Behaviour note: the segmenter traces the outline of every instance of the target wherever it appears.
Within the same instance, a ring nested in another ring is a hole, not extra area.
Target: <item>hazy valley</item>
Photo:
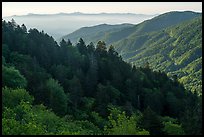
[[[127,23],[136,24],[156,16],[156,15],[135,14],[126,13],[122,14],[114,13],[109,13],[89,14],[77,12],[73,13],[69,13],[49,14],[33,14],[31,13],[27,15],[16,15],[2,18],[8,21],[9,21],[13,18],[18,24],[24,24],[29,28],[36,28],[40,30],[44,30],[47,33],[52,36],[58,41],[60,37],[67,34],[72,32],[82,27],[87,27],[104,23],[109,24],[120,24]]]

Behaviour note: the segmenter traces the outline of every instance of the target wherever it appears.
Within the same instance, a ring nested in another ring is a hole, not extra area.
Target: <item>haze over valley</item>
[[[58,41],[61,37],[74,31],[82,27],[87,27],[102,24],[108,24],[113,25],[126,23],[131,24],[136,24],[140,23],[145,20],[150,19],[156,16],[158,14],[152,15],[141,14],[121,13],[109,13],[89,14],[77,12],[73,12],[75,13],[69,13],[49,14],[35,14],[31,13],[27,15],[16,15],[2,18],[8,21],[9,21],[13,18],[18,24],[25,24],[29,30],[29,28],[36,28],[40,30],[44,30],[47,33],[52,36]]]

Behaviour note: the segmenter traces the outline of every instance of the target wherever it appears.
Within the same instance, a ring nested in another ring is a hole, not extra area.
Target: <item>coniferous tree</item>
[[[104,41],[99,41],[97,44],[96,48],[96,52],[98,56],[102,57],[106,56],[107,52],[105,51],[107,50],[106,45]]]
[[[69,81],[69,83],[70,87],[69,85],[70,96],[70,100],[72,104],[75,109],[78,108],[81,102],[81,99],[83,95],[82,87],[79,79],[75,76]]]
[[[79,40],[79,41],[76,46],[81,54],[86,54],[87,48],[85,44],[85,43],[81,37]]]
[[[94,95],[94,91],[96,88],[98,81],[98,65],[97,60],[93,53],[92,53],[88,56],[89,58],[89,67],[86,78],[86,86],[87,96],[92,96]]]

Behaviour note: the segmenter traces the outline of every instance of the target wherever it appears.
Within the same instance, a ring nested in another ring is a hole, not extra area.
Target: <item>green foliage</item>
[[[4,107],[2,115],[2,125],[3,135],[37,135],[48,134],[46,135],[61,134],[100,134],[101,132],[98,128],[91,123],[87,121],[80,121],[78,122],[68,121],[64,118],[61,118],[56,115],[52,111],[48,110],[45,106],[41,105],[33,106],[31,104],[33,98],[27,94],[25,100],[25,96],[20,96],[17,98],[21,101],[15,102],[12,103],[16,103],[14,107],[10,105],[3,103]],[[12,93],[18,91],[21,92],[26,93],[26,91],[25,90],[15,89],[17,90],[12,90],[12,92],[9,92],[10,96],[15,94]],[[5,88],[3,91],[7,93],[8,88]],[[8,99],[8,97],[3,96],[3,100]]]
[[[9,58],[10,51],[8,45],[4,44],[2,46],[2,56],[6,57],[4,58]]]
[[[119,100],[119,95],[120,95],[119,91],[110,85],[105,86],[101,84],[98,84],[96,96],[96,100],[97,106],[96,110],[101,114],[103,115],[103,116],[107,114],[107,107],[109,103],[113,104],[117,104],[118,98]]]
[[[108,126],[105,126],[104,128],[105,134],[112,135],[149,135],[149,132],[143,129],[138,128],[137,125],[138,116],[134,115],[130,116],[132,117],[126,116],[126,115],[124,111],[122,112],[116,108],[112,108],[112,109],[109,116],[108,115],[109,122]]]
[[[92,49],[90,55],[88,55],[89,63],[89,67],[87,71],[86,80],[86,86],[85,84],[86,90],[87,92],[85,93],[89,96],[93,96],[96,85],[97,87],[98,73],[98,62],[95,55],[92,53],[94,52]],[[89,50],[88,48],[87,46],[87,50]]]
[[[170,121],[171,122],[165,122],[164,125],[165,125],[164,128],[164,132],[166,132],[168,136],[169,135],[184,135],[184,132],[181,126],[182,125],[175,124]]]
[[[80,134],[84,135],[82,134],[91,135],[98,135],[102,134],[102,131],[96,126],[92,123],[87,120],[83,121],[76,121],[76,125],[78,125],[83,129],[85,130],[81,132],[83,133]]]
[[[163,99],[164,101],[164,97],[159,90],[158,92],[158,89],[148,90],[147,90],[146,89],[144,90],[145,94],[144,106],[145,108],[149,106],[150,108],[159,114],[161,114],[163,107],[162,105],[164,104]]]
[[[201,27],[202,29],[202,17],[198,16],[200,17],[195,17],[190,20],[180,22],[180,24],[173,26],[165,28],[162,30],[149,33],[140,36],[140,35],[135,38],[135,35],[130,36],[130,37],[115,44],[115,47],[126,61],[141,67],[145,65],[147,59],[150,64],[152,69],[156,71],[160,70],[165,72],[172,76],[176,74],[180,80],[179,81],[183,83],[188,90],[195,91],[195,89],[199,91],[199,94],[202,94],[201,89],[201,77],[200,73],[198,73],[201,69],[201,62],[202,56],[201,52],[202,34]],[[141,40],[141,36],[147,38],[143,40],[143,43],[137,43],[138,39]],[[125,44],[124,41],[127,41],[131,44]],[[194,29],[188,29],[192,27]]]
[[[171,112],[173,116],[178,115],[178,111],[179,111],[177,107],[177,106],[179,102],[179,100],[176,100],[178,99],[174,96],[175,95],[170,92],[168,92],[167,95],[166,100],[168,104],[168,108],[171,110],[170,114]]]
[[[45,131],[49,134],[56,134],[61,132],[59,131],[65,131],[63,132],[67,131],[68,130],[69,132],[68,128],[67,130],[64,129],[64,126],[66,126],[64,121],[59,117],[55,115],[56,114],[49,110],[47,110],[47,108],[42,105],[38,105],[40,106],[35,106],[33,109],[34,113],[38,115],[36,117],[36,122],[42,125],[43,125]]]
[[[14,119],[7,119],[3,118],[2,121],[3,129],[2,127],[3,133],[1,134],[6,135],[40,135],[44,134],[44,133],[41,127],[34,125],[34,123],[30,123],[22,125],[19,123],[21,122],[19,122]]]
[[[80,38],[79,41],[80,42],[76,44],[78,45],[76,45],[78,49],[81,54],[85,54],[87,49],[86,48],[85,42],[84,42],[82,38]]]
[[[81,99],[83,94],[81,84],[79,80],[75,75],[69,82],[70,87],[69,85],[70,96],[70,100],[72,104],[74,107],[75,108],[77,108],[78,107],[80,102],[81,102]]]
[[[184,110],[183,117],[181,118],[182,124],[182,126],[184,130],[187,135],[202,135],[202,118],[203,117],[202,114],[202,97],[196,98],[197,94],[194,94],[194,96],[191,96],[192,99],[190,103],[193,103],[190,106],[192,107],[187,106],[185,112]]]
[[[47,100],[47,96],[45,96],[44,92],[44,88],[43,90],[46,81],[50,76],[43,67],[41,67],[35,57],[33,58],[29,55],[20,54],[17,52],[11,52],[9,64],[13,64],[25,77],[27,81],[27,89],[29,89],[29,92],[35,97],[35,101],[40,102],[45,101]]]
[[[16,103],[14,108],[8,108],[6,107],[3,112],[2,123],[3,134],[6,135],[31,135],[44,134],[43,128],[42,126],[37,124],[34,119],[36,115],[32,112],[32,107],[29,101],[26,101],[23,96],[21,100],[21,101]],[[22,91],[26,92],[25,90]],[[13,92],[15,92],[14,90]]]
[[[94,111],[92,111],[90,115],[90,118],[89,118],[91,122],[98,126],[100,129],[103,129],[104,125],[105,126],[107,122],[103,117],[99,115],[100,114]]]
[[[59,126],[60,118],[57,117],[54,113],[49,110],[45,110],[45,107],[42,105],[38,105],[40,106],[32,106],[34,107],[30,110],[33,116],[32,119],[38,126],[42,127],[43,133],[41,134],[55,134],[57,129]],[[55,126],[54,121],[58,127],[55,127],[54,124]],[[56,129],[53,129],[54,128]]]
[[[157,135],[161,134],[159,135],[163,134],[163,131],[162,130],[164,126],[160,117],[153,111],[152,111],[150,107],[147,107],[144,111],[142,116],[139,121],[140,124],[139,124],[141,128],[143,128],[151,133],[149,134],[152,135]]]
[[[2,116],[3,123],[2,127],[4,134],[47,134],[51,135],[66,134],[81,134],[85,135],[106,134],[149,134],[153,135],[172,134],[180,134],[182,129],[188,134],[202,134],[202,124],[200,124],[202,117],[202,111],[201,98],[189,91],[184,89],[183,85],[178,82],[180,77],[170,78],[164,72],[151,70],[154,65],[149,61],[147,56],[142,59],[144,64],[150,62],[144,68],[138,67],[139,65],[133,67],[129,64],[123,61],[112,45],[108,50],[107,45],[104,41],[100,40],[95,48],[92,42],[87,46],[82,38],[77,45],[73,45],[68,39],[68,42],[62,40],[59,46],[48,34],[32,29],[27,32],[25,26],[20,27],[13,21],[8,23],[2,20],[2,34],[4,49],[8,48],[10,52],[5,51],[4,55],[5,62],[3,66],[3,86],[8,86],[3,88],[3,118]],[[134,35],[136,38],[135,44],[141,44],[142,51],[153,59],[157,58],[161,61],[166,60],[166,56],[160,55],[160,50],[169,46],[164,46],[160,47],[158,43],[163,43],[168,44],[175,40],[173,37],[178,29],[174,30],[170,28],[165,30],[158,34],[155,32],[143,34],[139,36]],[[196,70],[196,74],[188,76],[200,76],[201,72],[199,63],[203,59],[199,57],[196,61],[196,63],[192,62],[193,67],[189,66],[186,67],[188,74]],[[189,60],[194,60],[194,58],[179,58],[176,52],[171,52],[171,56],[177,59],[181,64]],[[172,67],[170,62],[165,61],[160,68]],[[200,36],[196,36],[197,40],[191,42],[192,45],[199,45]],[[155,44],[156,51],[150,48],[147,53],[147,45]],[[182,37],[176,36],[175,39],[185,45]],[[169,116],[179,121],[168,119],[163,120],[162,116]],[[119,109],[112,108],[109,118],[108,107],[112,105]],[[131,40],[127,37],[125,44],[131,43]],[[148,43],[143,43],[143,41],[148,39],[152,37]],[[199,53],[199,48],[192,50]],[[136,49],[133,45],[129,50]],[[174,128],[179,129],[173,133]],[[128,31],[123,35],[129,35]],[[156,55],[148,54],[156,52]],[[16,70],[10,66],[15,66]],[[190,79],[180,79],[186,81]],[[142,32],[144,31],[143,27],[141,27]],[[185,51],[188,48],[184,46]],[[104,133],[104,125],[106,127]]]
[[[178,120],[171,117],[165,116],[166,117],[162,117],[163,125],[164,123],[164,129],[163,127],[164,134],[169,135],[185,135],[184,131],[181,124],[178,122]]]
[[[84,105],[84,109],[87,111],[91,111],[92,110],[94,106],[95,100],[96,99],[88,97],[84,97],[83,96],[82,101]]]
[[[53,109],[53,111],[57,114],[62,115],[66,114],[67,110],[67,98],[66,94],[65,94],[63,89],[58,82],[59,81],[57,81],[53,79],[49,79],[46,83],[46,89],[48,93],[49,103],[49,107]]]
[[[2,84],[3,88],[5,86],[13,88],[25,88],[27,84],[27,82],[25,78],[24,79],[24,75],[23,77],[18,70],[13,67],[7,67],[3,65],[2,68]]]
[[[23,101],[27,102],[27,101],[31,103],[33,102],[34,98],[31,96],[29,94],[25,89],[13,89],[6,87],[5,86],[2,90],[2,99],[3,107],[6,107],[13,108],[23,100]]]
[[[69,85],[68,80],[72,78],[73,76],[71,69],[69,67],[62,65],[53,65],[50,69],[51,72],[50,72],[53,76],[53,78],[58,80],[61,85],[66,89],[67,89]],[[67,92],[66,90],[65,92]]]

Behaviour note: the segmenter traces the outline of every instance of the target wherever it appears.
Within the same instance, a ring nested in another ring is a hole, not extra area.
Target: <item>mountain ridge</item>
[[[75,43],[79,40],[80,37],[83,37],[85,41],[89,43],[90,42],[93,40],[93,37],[92,37],[88,39],[87,39],[83,36],[96,36],[97,34],[101,35],[98,37],[102,37],[105,32],[106,34],[106,31],[110,31],[113,32],[124,28],[128,28],[133,26],[133,24],[127,23],[120,24],[114,25],[103,23],[105,24],[101,24],[88,27],[83,27],[65,36],[60,39],[60,40],[64,39],[67,40],[67,37],[72,41]],[[70,36],[73,34],[79,34],[76,36],[72,36],[74,37]],[[94,41],[96,41],[100,39],[101,38],[96,38],[98,39]]]
[[[48,16],[63,15],[68,15],[66,16],[73,15],[125,15],[140,16],[156,16],[160,14],[141,14],[137,13],[139,14],[135,13],[110,13],[106,12],[96,13],[92,13],[76,12],[67,13],[63,12],[59,12],[59,13],[46,14],[30,13],[23,15],[16,15],[6,16],[3,18],[13,17],[17,17],[32,16]]]
[[[192,18],[195,16],[201,15],[200,13],[189,11],[182,12],[178,11],[171,11],[173,12],[168,12],[157,16],[151,19],[146,20],[140,23],[133,26],[131,27],[133,28],[127,28],[118,31],[112,32],[105,32],[109,34],[105,34],[110,36],[109,37],[105,36],[100,39],[105,40],[108,45],[111,44],[115,44],[113,43],[117,41],[111,40],[115,37],[121,37],[116,39],[119,40],[120,40],[124,37],[128,37],[131,35],[135,35],[139,34],[146,32],[154,31],[167,27],[171,25],[174,25],[185,20],[187,20]],[[156,29],[155,27],[156,23],[157,25],[158,23],[163,24],[163,26],[158,26]],[[172,23],[168,23],[168,21],[166,21],[166,18],[170,18],[170,22]],[[77,30],[73,32],[70,34],[65,35],[76,35],[73,33],[79,30]],[[175,19],[175,16],[179,18],[180,19]],[[63,37],[63,38],[67,39],[69,39],[64,36]],[[77,37],[77,36],[78,35],[74,36]],[[71,41],[73,40],[71,39],[70,39]],[[94,42],[98,42],[96,41],[94,41]],[[128,29],[128,31],[126,30]],[[93,43],[93,39],[92,41]],[[75,40],[74,42],[76,42]],[[174,20],[176,21],[173,21]],[[120,36],[121,35],[123,36]],[[109,42],[110,41],[112,42]]]

